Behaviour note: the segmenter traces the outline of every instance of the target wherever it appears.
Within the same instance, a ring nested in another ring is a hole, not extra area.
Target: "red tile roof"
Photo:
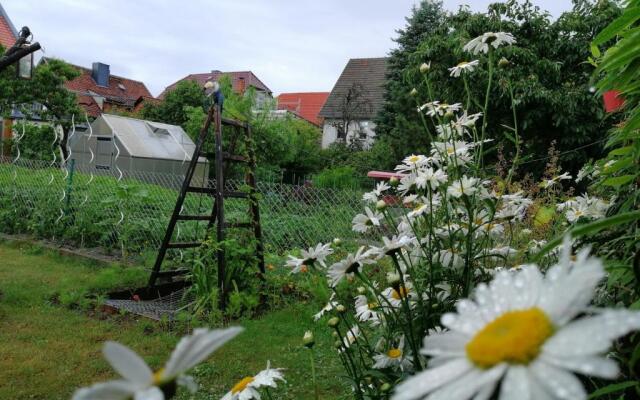
[[[17,39],[17,33],[15,28],[4,10],[0,4],[0,45],[6,50],[14,44]]]
[[[215,70],[208,73],[202,73],[190,74],[185,77],[166,87],[164,91],[157,97],[164,98],[165,95],[176,87],[180,82],[189,80],[194,81],[202,88],[207,81],[216,81],[223,75],[230,75],[234,91],[241,92],[246,88],[251,86],[258,90],[264,91],[270,94],[273,92],[252,72],[248,71],[224,72]],[[244,89],[242,82],[244,79]]]
[[[321,123],[319,113],[326,101],[330,93],[328,92],[300,92],[298,93],[283,93],[278,96],[277,101],[277,109],[282,110],[288,110],[293,112],[308,121],[319,126]]]
[[[103,111],[107,111],[104,106],[101,108],[91,95],[97,95],[105,98],[104,102],[110,106],[123,108],[132,111],[137,101],[140,97],[154,98],[153,97],[143,82],[134,80],[114,75],[110,75],[109,80],[109,85],[105,87],[97,85],[92,76],[92,70],[79,66],[71,65],[80,72],[80,76],[70,81],[66,82],[64,86],[69,90],[77,94],[78,104],[82,106],[89,116],[99,116]]]

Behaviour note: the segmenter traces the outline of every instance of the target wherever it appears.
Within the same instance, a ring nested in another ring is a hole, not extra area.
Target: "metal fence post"
[[[68,214],[69,212],[71,201],[71,197],[73,186],[73,181],[75,169],[75,159],[71,159],[67,167],[68,174],[67,179],[66,186],[67,184],[66,190],[67,194],[65,206],[65,214]]]

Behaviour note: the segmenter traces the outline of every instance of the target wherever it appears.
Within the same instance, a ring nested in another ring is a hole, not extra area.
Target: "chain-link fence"
[[[64,167],[57,163],[0,157],[0,232],[12,234],[27,234],[80,248],[102,248],[118,256],[127,257],[155,253],[160,246],[184,176],[135,171],[83,170],[69,163]],[[362,191],[332,189],[259,182],[261,221],[267,250],[274,253],[283,253],[294,248],[331,240],[335,237],[356,238],[351,229],[351,219],[362,210]],[[173,236],[177,242],[203,238],[207,221],[183,221]],[[206,195],[188,194],[182,214],[211,214],[214,199]],[[248,201],[241,199],[227,199],[225,203],[226,219],[232,222],[249,221]],[[242,186],[244,182],[229,181],[225,184],[236,189]],[[208,186],[215,187],[215,181],[209,181]]]

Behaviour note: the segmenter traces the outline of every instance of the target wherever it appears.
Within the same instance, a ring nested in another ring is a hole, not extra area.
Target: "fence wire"
[[[136,171],[85,170],[74,167],[72,162],[63,167],[60,163],[0,157],[0,231],[9,234],[26,234],[79,248],[101,248],[115,256],[125,258],[140,256],[153,257],[160,245],[185,176]],[[329,241],[336,237],[356,240],[356,235],[351,229],[351,218],[362,210],[362,191],[259,182],[261,222],[267,251],[282,254],[292,249]],[[182,221],[174,234],[175,241],[188,241],[203,238],[207,221]],[[188,194],[182,214],[211,214],[213,199],[205,195]],[[226,199],[225,204],[226,219],[232,222],[249,221],[248,201],[241,199]],[[228,179],[224,184],[230,188],[241,188],[245,183]],[[215,180],[191,183],[215,188]]]

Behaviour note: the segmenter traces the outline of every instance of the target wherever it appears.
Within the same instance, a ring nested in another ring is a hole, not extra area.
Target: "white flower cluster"
[[[611,204],[611,202],[595,197],[591,197],[586,194],[575,197],[557,205],[557,210],[564,213],[568,221],[573,223],[582,218],[589,220],[604,218]]]

